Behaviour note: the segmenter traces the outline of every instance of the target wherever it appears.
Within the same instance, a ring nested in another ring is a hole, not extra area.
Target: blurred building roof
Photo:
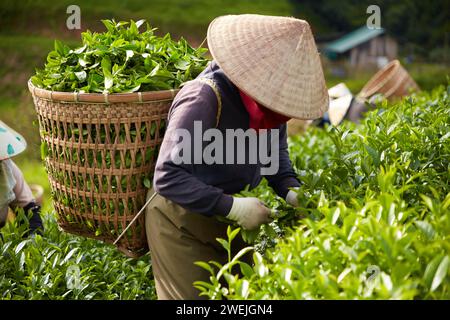
[[[366,26],[364,26],[352,32],[347,34],[340,38],[327,44],[325,50],[330,53],[343,53],[367,41],[372,39],[385,32],[384,28],[376,29],[370,29]]]

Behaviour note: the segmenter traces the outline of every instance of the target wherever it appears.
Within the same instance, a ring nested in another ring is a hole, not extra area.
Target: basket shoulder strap
[[[216,127],[218,127],[219,122],[222,110],[222,100],[220,92],[217,85],[216,84],[213,79],[205,78],[201,77],[201,78],[194,79],[193,81],[199,81],[211,87],[216,96],[218,104],[218,107],[216,119]]]

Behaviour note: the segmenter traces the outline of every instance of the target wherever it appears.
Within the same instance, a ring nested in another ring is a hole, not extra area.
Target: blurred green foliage
[[[101,26],[99,22],[102,19],[133,20],[146,19],[153,26],[157,26],[164,33],[168,32],[190,36],[206,35],[206,27],[211,20],[219,15],[243,13],[255,13],[277,15],[292,15],[292,5],[286,0],[195,0],[102,0],[98,1],[80,0],[63,0],[59,1],[37,0],[25,0],[21,1],[7,0],[2,0],[0,7],[0,28],[6,27],[19,31],[27,30],[32,33],[39,33],[46,30],[55,28],[61,32],[65,27],[65,22],[67,18],[66,9],[69,5],[78,5],[81,9],[83,29]],[[36,24],[40,28],[33,28]]]
[[[296,15],[306,18],[312,16],[317,28],[318,35],[323,36],[327,34],[336,34],[349,32],[365,24],[369,14],[365,13],[369,5],[378,5],[381,12],[381,26],[399,42],[401,54],[415,54],[440,61],[449,61],[450,21],[450,2],[445,0],[405,0],[399,1],[383,0],[290,0],[294,7]]]

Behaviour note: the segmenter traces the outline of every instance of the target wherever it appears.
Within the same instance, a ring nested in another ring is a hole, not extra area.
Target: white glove
[[[299,203],[298,202],[297,193],[295,191],[291,190],[289,190],[286,197],[286,202],[289,204],[294,207],[298,207]]]
[[[262,201],[257,198],[252,197],[242,198],[233,197],[233,204],[227,218],[236,222],[245,229],[252,230],[258,228],[261,224],[271,222],[272,220],[270,217],[271,210],[264,205]]]

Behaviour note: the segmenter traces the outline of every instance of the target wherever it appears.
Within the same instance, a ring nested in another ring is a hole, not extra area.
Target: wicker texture
[[[229,15],[217,18],[209,25],[207,37],[209,50],[218,64],[230,80],[241,90],[266,107],[278,113],[297,119],[315,119],[321,117],[328,108],[328,95],[319,54],[309,24],[303,20],[287,17],[268,16],[251,14]]]
[[[145,178],[151,181],[158,150],[162,141],[168,110],[175,94],[175,90],[140,94],[84,95],[84,100],[98,101],[100,95],[109,103],[89,102],[80,102],[80,97],[72,93],[52,93],[46,90],[38,89],[29,83],[39,121],[42,142],[46,151],[45,163],[52,191],[55,209],[58,215],[58,224],[67,232],[97,239],[112,243],[133,218],[145,202],[147,189],[144,185]],[[117,245],[119,249],[129,256],[135,257],[147,252],[144,218],[143,215],[130,228]]]
[[[393,60],[375,74],[366,84],[358,95],[359,98],[365,100],[378,93],[383,95],[387,99],[391,99],[400,98],[407,95],[412,91],[419,90],[419,87],[406,70],[402,66],[398,60]]]

